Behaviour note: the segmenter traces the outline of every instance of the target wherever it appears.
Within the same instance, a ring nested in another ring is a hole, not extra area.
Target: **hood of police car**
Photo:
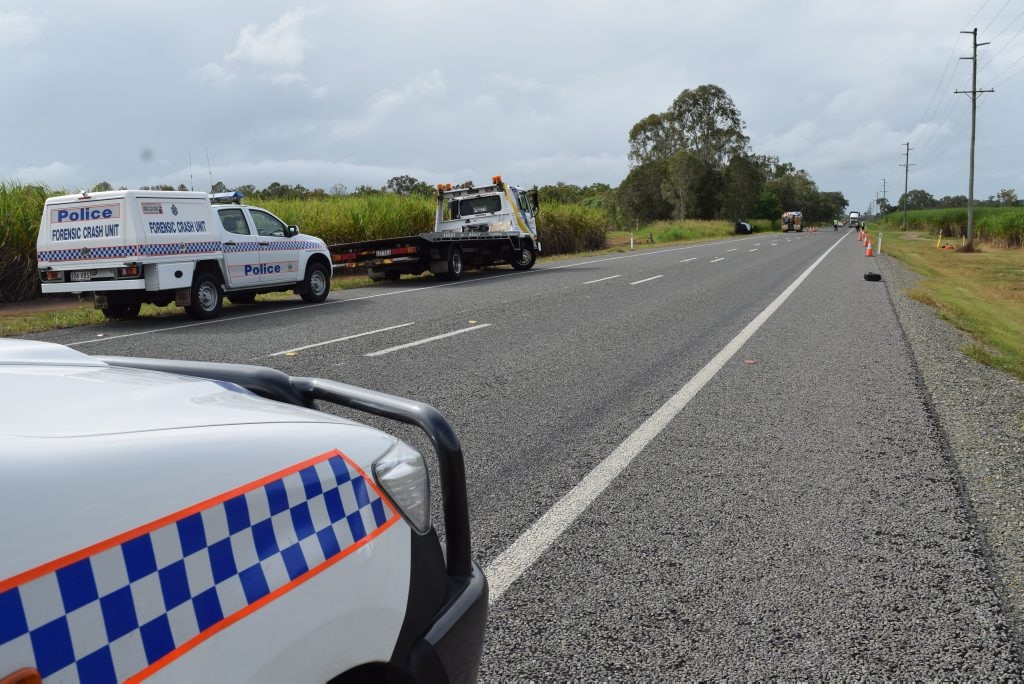
[[[357,423],[316,411],[263,399],[234,384],[165,373],[110,366],[90,356],[64,346],[36,341],[0,339],[0,424],[4,433],[12,436],[61,438],[220,426],[277,423],[337,423],[367,429]]]

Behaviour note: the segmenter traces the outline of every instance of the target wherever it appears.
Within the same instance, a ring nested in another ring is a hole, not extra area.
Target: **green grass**
[[[735,235],[734,223],[729,221],[712,221],[683,220],[679,221],[660,221],[629,231],[609,231],[608,236],[608,244],[613,247],[628,246],[632,234],[635,245],[651,245],[717,239]],[[773,230],[773,226],[770,221],[753,221],[752,225],[756,232]]]
[[[898,259],[923,278],[911,292],[911,296],[935,308],[941,317],[973,337],[976,342],[963,349],[965,353],[988,365],[998,368],[1024,379],[1024,250],[984,244],[979,252],[967,253],[936,248],[936,238],[895,231],[884,231],[882,251]],[[877,246],[877,229],[868,229]],[[961,241],[956,238],[952,243],[958,246]]]

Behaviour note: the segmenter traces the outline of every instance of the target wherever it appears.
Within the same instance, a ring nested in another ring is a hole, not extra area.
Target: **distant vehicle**
[[[859,212],[850,212],[848,222],[848,227],[858,229],[862,227],[862,223],[861,216]]]
[[[747,222],[743,221],[737,221],[735,224],[735,234],[750,234],[753,232],[753,228],[751,224]]]
[[[782,232],[787,232],[792,230],[799,232],[803,232],[802,219],[802,212],[798,211],[788,211],[783,213],[782,218]]]
[[[438,184],[434,232],[407,236],[331,245],[330,249],[334,266],[340,269],[364,268],[372,280],[397,280],[404,274],[417,275],[428,271],[441,280],[458,280],[467,268],[507,264],[518,270],[528,270],[533,267],[541,246],[537,230],[536,218],[539,211],[537,189],[529,190],[503,183],[501,176],[493,176],[491,184],[468,188],[454,188],[449,184]]]
[[[329,293],[331,272],[330,254],[323,240],[304,234],[264,209],[242,205],[240,192],[209,195],[200,192],[124,190],[52,197],[46,201],[37,240],[37,257],[42,293],[93,293],[95,304],[108,318],[127,319],[136,317],[143,303],[165,306],[175,302],[196,320],[218,317],[225,294],[232,303],[249,303],[261,292],[294,291],[310,304],[324,301]]]
[[[24,684],[42,681],[299,682],[461,682],[476,679],[487,614],[487,580],[472,559],[464,462],[457,436],[441,414],[426,404],[325,379],[292,377],[273,369],[244,365],[120,357],[94,357],[58,344],[0,338],[0,481],[4,485],[0,508],[0,682]],[[385,431],[314,408],[321,401],[422,428],[433,444],[440,481],[444,544],[432,523],[429,467],[417,449]]]

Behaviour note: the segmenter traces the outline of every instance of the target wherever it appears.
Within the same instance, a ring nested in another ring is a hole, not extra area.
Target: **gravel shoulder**
[[[893,258],[881,254],[877,260],[891,300],[915,359],[930,402],[930,407],[942,429],[965,502],[982,537],[986,559],[1010,629],[1018,660],[1024,661],[1024,383],[1007,374],[981,364],[959,351],[974,341],[969,336],[941,320],[931,308],[911,298],[907,294],[921,278]]]

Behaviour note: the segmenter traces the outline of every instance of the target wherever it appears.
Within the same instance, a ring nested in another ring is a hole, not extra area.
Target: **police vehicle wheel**
[[[103,314],[107,319],[116,320],[130,320],[137,317],[141,308],[141,302],[137,301],[118,301],[114,300],[109,302],[107,308],[103,309]]]
[[[196,274],[191,289],[191,304],[186,307],[186,311],[191,318],[199,320],[211,319],[218,316],[222,307],[222,294],[219,281],[214,275],[207,271],[203,271]]]
[[[307,303],[318,303],[322,302],[327,298],[330,288],[330,278],[326,267],[321,263],[310,263],[307,268],[300,297]]]
[[[513,257],[511,264],[515,270],[525,271],[531,269],[535,263],[536,259],[536,254],[532,247],[524,246]]]

